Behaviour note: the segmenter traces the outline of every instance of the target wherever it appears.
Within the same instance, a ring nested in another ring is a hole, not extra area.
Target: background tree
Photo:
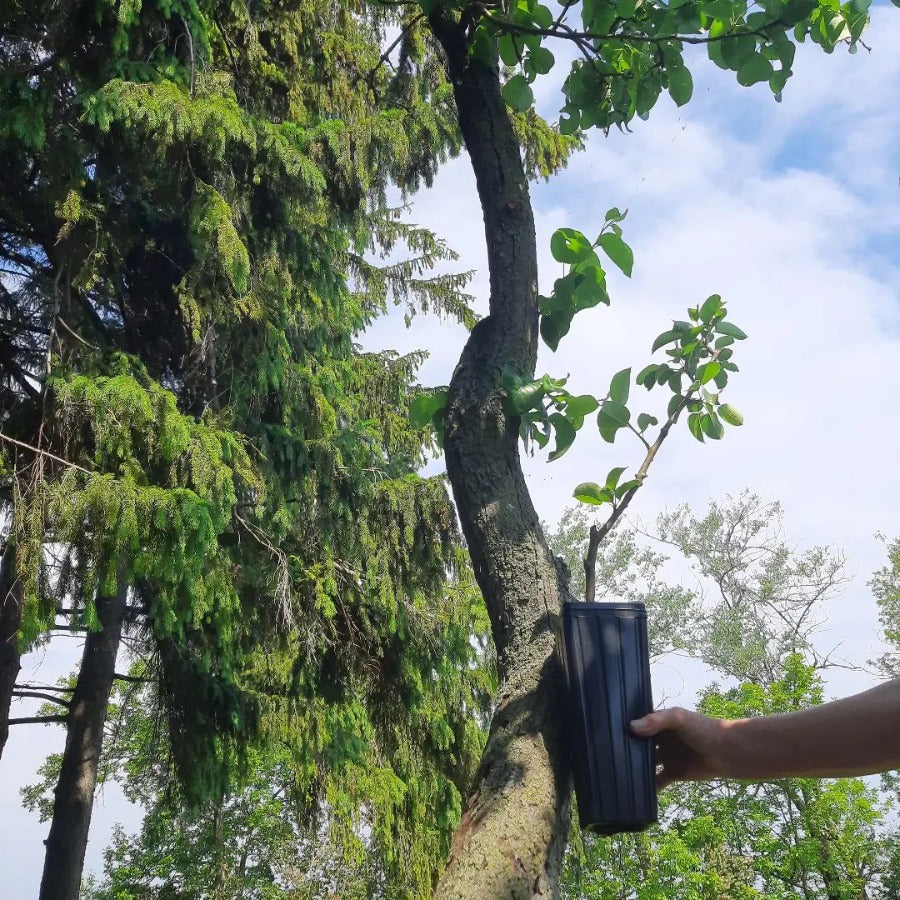
[[[689,898],[836,898],[889,897],[892,796],[858,779],[783,779],[770,784],[742,784],[726,781],[675,785],[661,795],[660,826],[642,834],[603,839],[583,834],[580,846],[568,855],[563,896],[590,898],[679,896]],[[692,586],[687,599],[674,601],[693,641],[681,643],[677,650],[700,660],[734,688],[713,683],[701,692],[698,708],[709,716],[737,718],[790,711],[823,702],[822,670],[834,662],[814,647],[815,625],[846,579],[844,557],[828,548],[793,549],[783,540],[781,508],[747,492],[723,502],[713,502],[701,516],[684,507],[659,516],[650,535],[618,534],[618,543],[630,543],[633,549],[619,560],[656,558],[652,570],[639,563],[624,575],[615,569],[612,543],[598,557],[598,589],[613,596],[624,584],[638,586],[619,595],[639,600],[645,586],[652,604],[668,594],[657,586],[673,565],[652,547],[675,548],[679,565],[688,564]],[[588,545],[584,514],[570,513],[550,543],[577,557]],[[667,613],[652,606],[653,613],[666,621]]]

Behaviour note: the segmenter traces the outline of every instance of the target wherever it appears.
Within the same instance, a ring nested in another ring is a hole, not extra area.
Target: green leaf
[[[498,41],[498,50],[501,59],[506,66],[512,67],[517,65],[520,57],[519,48],[515,39],[510,34],[502,34]]]
[[[626,406],[620,403],[610,400],[606,400],[601,406],[600,414],[616,422],[618,427],[623,427],[627,426],[630,420],[630,413]]]
[[[693,80],[690,72],[685,66],[681,66],[668,70],[668,88],[670,95],[677,106],[682,106],[686,104],[690,101],[693,91]]]
[[[726,422],[734,426],[741,426],[744,421],[743,415],[734,407],[729,404],[721,404],[718,408],[718,415]]]
[[[700,426],[704,434],[711,439],[716,440],[721,439],[724,434],[724,428],[716,415],[712,413],[700,415]]]
[[[703,432],[700,422],[700,416],[695,413],[688,416],[688,426],[691,433],[698,441],[702,442],[704,441]]]
[[[552,351],[556,351],[560,341],[568,332],[570,328],[572,316],[569,314],[558,313],[554,315],[543,314],[541,318],[540,325],[540,333],[545,342]]]
[[[713,360],[700,366],[697,373],[697,379],[701,385],[706,384],[714,378],[721,371],[721,364],[717,361]]]
[[[644,413],[638,414],[637,423],[638,430],[642,433],[649,427],[658,425],[658,419],[650,414]]]
[[[559,413],[555,413],[548,417],[555,429],[556,435],[556,444],[555,448],[548,457],[548,461],[553,461],[560,458],[569,448],[573,442],[576,436],[576,430],[566,417]]]
[[[599,401],[593,395],[580,395],[569,397],[566,403],[566,408],[567,414],[582,417],[582,418],[599,408]]]
[[[534,98],[532,90],[523,75],[517,74],[510,79],[502,88],[501,93],[506,103],[512,108],[520,112],[526,111],[531,107]]]
[[[418,4],[425,14],[426,15],[430,15],[435,10],[438,5],[439,0],[418,0]]]
[[[632,490],[640,487],[643,482],[639,479],[631,479],[618,486],[615,491],[615,496],[617,499],[621,499]]]
[[[627,404],[630,391],[631,368],[630,367],[620,371],[612,378],[609,391],[609,396],[611,400],[618,404],[622,405]]]
[[[551,253],[556,261],[563,263],[573,264],[585,259],[592,250],[590,243],[582,232],[569,228],[560,228],[555,231],[550,242]]]
[[[616,467],[611,469],[607,476],[605,487],[611,491],[615,489],[623,472],[625,471],[627,467]]]
[[[737,80],[740,85],[747,87],[757,83],[769,80],[774,71],[771,62],[763,56],[758,54],[754,54],[742,62],[737,71]]]
[[[636,383],[639,385],[644,385],[650,390],[654,385],[655,379],[651,376],[655,375],[658,366],[655,364],[650,364],[640,371],[636,378]]]
[[[417,395],[410,405],[409,418],[412,427],[418,429],[427,426],[432,420],[436,413],[444,409],[447,399],[447,388],[438,388],[429,391],[425,391]]]
[[[608,223],[619,223],[624,220],[627,215],[627,210],[621,212],[617,207],[613,207],[606,211],[604,219]]]
[[[599,245],[607,255],[620,269],[627,277],[631,277],[633,268],[633,252],[620,236],[612,232],[607,232],[599,236],[598,241]]]
[[[545,392],[544,388],[540,381],[530,381],[519,384],[509,392],[510,405],[514,413],[521,414],[539,407]]]
[[[739,34],[726,37],[721,41],[721,57],[726,67],[733,70],[738,71],[751,60],[756,52],[757,43],[755,36],[744,34]]]
[[[717,323],[714,327],[714,331],[719,334],[725,335],[739,340],[743,340],[747,337],[746,333],[737,326],[724,320]]]
[[[550,50],[543,47],[538,47],[537,49],[529,52],[528,63],[532,71],[538,74],[546,74],[550,72],[554,64],[555,60],[553,54]]]
[[[727,385],[728,381],[728,374],[724,369],[715,376],[714,381],[716,385],[720,391],[724,389]]]
[[[541,4],[535,4],[530,7],[530,12],[534,25],[542,29],[548,29],[552,24],[554,19],[552,11],[548,7]]]
[[[683,336],[683,331],[673,329],[662,333],[655,339],[650,352],[654,352],[662,347],[679,339]]]
[[[713,317],[723,306],[721,295],[714,294],[707,298],[698,310],[700,320],[706,324],[710,323]]]
[[[591,482],[585,482],[577,486],[573,492],[573,497],[583,503],[595,505],[600,505],[611,502],[613,498],[610,492],[600,487],[597,483]]]

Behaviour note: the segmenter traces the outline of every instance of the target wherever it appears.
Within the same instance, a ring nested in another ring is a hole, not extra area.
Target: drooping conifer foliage
[[[483,737],[477,714],[489,700],[490,667],[472,639],[487,630],[463,566],[453,514],[443,482],[414,476],[427,448],[406,424],[412,377],[421,357],[360,353],[354,338],[393,301],[471,321],[462,275],[434,276],[429,269],[452,254],[437,238],[406,223],[387,203],[391,181],[406,191],[426,182],[459,142],[444,70],[424,58],[414,77],[390,79],[380,60],[388,18],[348,3],[74,2],[4,3],[0,15],[0,353],[3,510],[9,522],[3,579],[4,676],[16,677],[16,653],[47,639],[59,625],[96,634],[118,602],[125,638],[151,678],[181,798],[196,805],[220,800],[239,783],[249,742],[287,746],[306,815],[340,810],[342,847],[368,838],[397,896],[426,893],[443,859]],[[59,694],[69,738],[57,787],[42,896],[77,897],[112,670]],[[81,672],[94,671],[100,656],[89,638]],[[372,263],[379,250],[393,255],[388,266]]]

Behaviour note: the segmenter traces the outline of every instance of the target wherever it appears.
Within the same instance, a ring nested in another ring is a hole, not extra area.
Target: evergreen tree
[[[0,15],[0,261],[3,497],[12,522],[3,571],[19,575],[3,596],[3,627],[19,651],[46,639],[58,622],[88,632],[83,659],[61,716],[69,732],[55,793],[42,897],[77,897],[121,627],[152,678],[180,799],[194,805],[221,800],[241,781],[253,743],[287,741],[306,811],[335,808],[344,847],[358,842],[358,822],[370,824],[387,877],[412,896],[427,892],[441,863],[482,738],[475,711],[489,701],[490,673],[472,665],[479,607],[447,581],[463,577],[455,519],[442,481],[414,476],[428,449],[406,421],[418,357],[361,354],[354,337],[392,301],[432,309],[472,324],[462,276],[431,276],[428,269],[450,253],[436,238],[407,224],[385,203],[388,183],[415,189],[458,144],[443,70],[425,66],[417,79],[389,80],[378,60],[390,16],[319,2],[268,4],[256,10],[219,3],[97,3],[7,4]],[[379,269],[366,251],[408,249],[407,261]]]

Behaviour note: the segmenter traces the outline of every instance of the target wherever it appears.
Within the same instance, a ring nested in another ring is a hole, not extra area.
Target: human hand
[[[631,723],[631,730],[636,736],[657,739],[657,763],[663,767],[657,774],[657,788],[661,790],[676,780],[707,780],[727,775],[728,756],[724,738],[731,723],[725,720],[713,719],[678,707],[656,711]]]

